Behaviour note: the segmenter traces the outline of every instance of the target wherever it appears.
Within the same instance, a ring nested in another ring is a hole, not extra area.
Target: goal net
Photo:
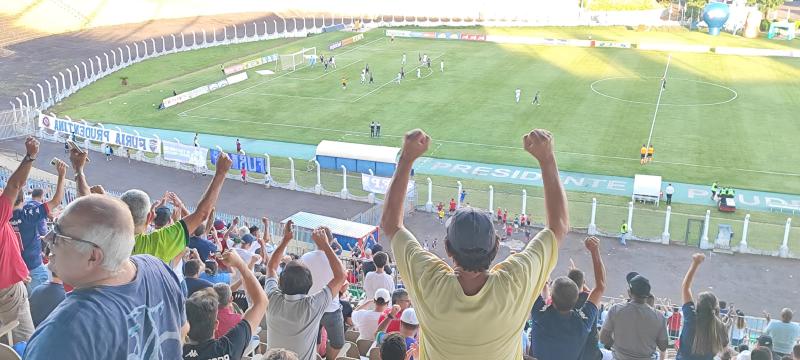
[[[280,55],[281,70],[289,70],[287,69],[295,70],[304,64],[308,64],[312,59],[316,59],[316,48],[314,47],[312,48],[304,48],[303,50],[290,54],[284,55]]]

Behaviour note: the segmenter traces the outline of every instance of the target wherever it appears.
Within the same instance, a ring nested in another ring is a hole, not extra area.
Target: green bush
[[[589,10],[602,11],[620,11],[643,10],[655,9],[659,6],[655,0],[589,0]]]
[[[769,30],[771,23],[772,22],[766,19],[762,19],[760,23],[760,31],[762,32],[766,32]]]

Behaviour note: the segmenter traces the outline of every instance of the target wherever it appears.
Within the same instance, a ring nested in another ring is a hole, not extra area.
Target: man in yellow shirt
[[[640,150],[640,156],[641,156],[640,160],[640,164],[643,165],[644,165],[646,161],[647,147],[645,144],[643,144]]]
[[[531,240],[523,251],[512,255],[490,269],[491,263],[499,250],[499,239],[493,227],[491,215],[470,207],[459,208],[447,223],[445,246],[447,255],[452,258],[456,266],[452,268],[445,262],[423,248],[413,235],[403,225],[403,205],[413,162],[427,150],[430,139],[422,130],[416,129],[407,134],[394,176],[386,197],[381,227],[391,242],[397,266],[415,307],[420,326],[418,360],[469,360],[520,360],[523,355],[521,335],[530,310],[557,262],[558,248],[568,232],[569,226],[567,203],[553,152],[552,134],[545,130],[534,130],[523,137],[524,148],[538,160],[541,169],[544,188],[548,227]]]

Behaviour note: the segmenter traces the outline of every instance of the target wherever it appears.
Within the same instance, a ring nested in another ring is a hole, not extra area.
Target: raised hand
[[[312,233],[312,239],[316,245],[318,249],[323,249],[327,246],[329,246],[329,240],[327,235],[324,229],[320,227],[320,228],[315,229]]]
[[[28,136],[25,142],[26,152],[26,154],[32,158],[36,157],[39,151],[39,142],[34,137],[30,136]]]
[[[77,172],[81,172],[85,165],[88,160],[88,153],[77,149],[71,149],[69,156],[73,169]]]
[[[698,265],[702,263],[705,259],[705,254],[701,253],[696,253],[692,255],[692,259],[693,263]]]
[[[532,155],[538,160],[541,161],[553,156],[553,136],[549,131],[542,129],[535,129],[523,136],[523,143],[524,149]]]
[[[94,194],[98,194],[103,195],[106,193],[105,190],[102,186],[103,185],[95,185],[91,187],[90,188],[90,193]]]
[[[398,305],[393,305],[390,311],[391,316],[394,317],[401,311],[401,307]]]
[[[223,175],[227,174],[227,172],[231,169],[232,161],[225,152],[220,152],[217,159],[216,164],[216,174]]]
[[[66,175],[67,169],[67,165],[63,161],[59,160],[58,159],[55,166],[58,174],[58,176],[63,177]]]
[[[400,157],[410,161],[414,161],[425,153],[429,147],[430,137],[422,129],[415,129],[408,132],[405,136],[403,145]]]
[[[227,266],[231,268],[239,268],[246,267],[246,265],[241,257],[234,251],[230,250],[223,252],[220,258],[223,263]]]
[[[593,236],[589,237],[587,237],[584,242],[584,244],[587,250],[592,253],[599,252],[599,248],[600,242],[598,238]]]
[[[288,241],[292,239],[293,237],[293,226],[294,224],[292,220],[288,220],[284,226],[284,230],[283,241]]]
[[[268,226],[269,220],[267,217],[262,217],[261,219],[262,223],[265,227],[266,228]]]

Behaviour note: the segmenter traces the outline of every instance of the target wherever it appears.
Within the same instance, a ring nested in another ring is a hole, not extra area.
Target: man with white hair
[[[51,315],[43,322],[32,336],[25,353],[25,359],[148,359],[152,358],[177,359],[181,357],[181,343],[184,328],[188,331],[183,298],[177,277],[161,260],[148,255],[130,255],[135,244],[133,219],[129,210],[123,202],[107,196],[92,194],[80,198],[68,205],[45,240],[50,252],[49,268],[74,287],[73,291]]]
[[[205,222],[216,202],[223,184],[226,175],[231,166],[232,162],[225,153],[220,153],[216,163],[216,171],[211,183],[203,195],[194,212],[184,217],[179,221],[150,233],[146,233],[148,224],[156,217],[152,211],[149,195],[138,189],[127,190],[120,199],[127,204],[133,217],[135,228],[135,244],[133,248],[133,254],[151,254],[168,263],[185,249],[189,241],[189,234],[193,233],[195,229]]]
[[[24,187],[31,169],[39,150],[39,142],[30,136],[25,142],[26,154],[16,170],[9,178],[0,196],[0,326],[7,324],[16,320],[20,323],[12,332],[13,340],[18,341],[28,340],[34,329],[29,308],[28,294],[24,283],[30,280],[28,268],[23,259],[19,241],[9,221],[12,216],[12,205]]]

